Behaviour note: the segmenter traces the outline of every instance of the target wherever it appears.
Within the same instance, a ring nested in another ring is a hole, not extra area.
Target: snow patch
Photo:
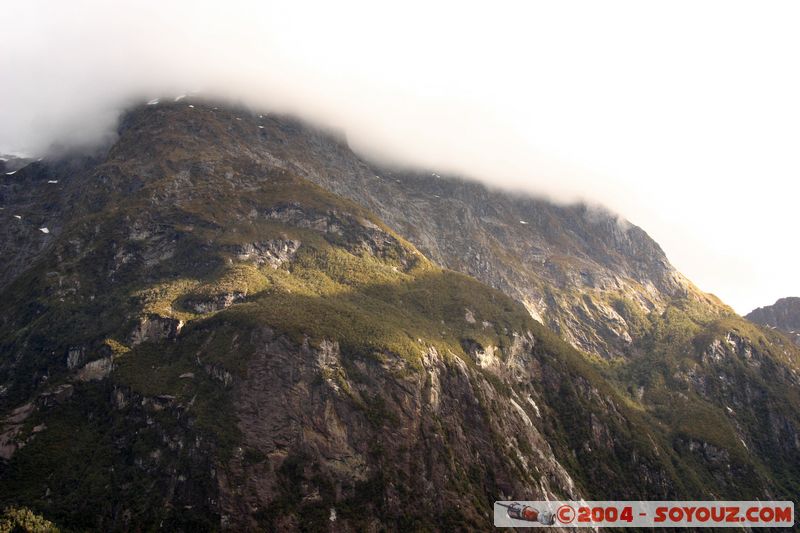
[[[180,101],[181,100],[187,96],[184,94],[182,94],[178,96],[173,100],[176,102]]]
[[[46,227],[41,227],[43,228],[39,228],[39,229],[42,233],[49,234],[50,232],[48,228]]]
[[[192,104],[188,105],[189,108],[194,108],[194,105],[190,105]]]
[[[159,104],[160,101],[158,97],[147,102],[147,105],[155,105]]]
[[[50,184],[57,184],[58,182],[58,180],[48,180],[47,183]]]
[[[526,221],[520,220],[519,223],[523,225],[527,225],[529,223]]]
[[[12,175],[16,173],[16,171],[11,171],[13,172],[7,172],[6,175]]]
[[[17,215],[13,215],[16,219],[21,220],[22,218],[21,216]]]

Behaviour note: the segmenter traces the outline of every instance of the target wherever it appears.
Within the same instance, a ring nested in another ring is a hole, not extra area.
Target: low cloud
[[[213,3],[141,1],[123,8],[103,2],[13,2],[7,15],[12,30],[0,36],[0,68],[6,80],[0,87],[0,151],[40,154],[56,147],[88,147],[111,136],[118,116],[128,105],[155,97],[191,92],[243,102],[255,108],[293,113],[319,124],[345,130],[353,147],[369,156],[396,163],[425,166],[489,179],[496,185],[528,189],[536,178],[546,186],[536,187],[538,194],[573,200],[581,196],[574,185],[585,175],[552,151],[533,143],[518,121],[542,100],[533,85],[544,82],[546,73],[534,74],[535,62],[519,33],[527,26],[501,8],[494,12],[453,5],[430,6],[423,2],[406,4],[402,10],[380,9],[371,3],[347,2],[334,6],[319,2],[298,2],[286,7],[255,2],[233,2],[222,8]],[[512,24],[514,32],[504,34],[505,24]]]
[[[793,55],[800,45],[796,27],[798,8],[790,2],[756,6],[718,2],[679,2],[656,6],[633,2],[485,3],[411,1],[387,6],[376,2],[157,2],[150,0],[131,2],[10,0],[4,3],[0,51],[0,152],[41,154],[56,147],[89,147],[109,139],[121,111],[136,101],[196,91],[268,110],[294,113],[322,125],[345,130],[352,146],[373,158],[460,173],[498,186],[567,201],[581,199],[607,206],[646,228],[688,275],[744,312],[778,297],[800,293],[795,267],[800,254],[784,244],[793,241],[800,166],[794,154],[800,138],[800,85]]]

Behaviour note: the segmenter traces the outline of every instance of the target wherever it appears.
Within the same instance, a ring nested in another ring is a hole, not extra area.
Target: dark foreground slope
[[[30,164],[3,182],[0,341],[0,504],[22,504],[65,526],[80,529],[329,529],[338,531],[487,528],[494,498],[656,499],[789,497],[797,488],[797,352],[766,333],[740,324],[695,293],[665,264],[659,270],[682,298],[664,299],[651,315],[622,306],[636,325],[636,347],[620,365],[591,361],[530,317],[526,306],[470,277],[438,267],[373,213],[391,198],[345,199],[336,188],[370,168],[351,154],[347,162],[363,169],[351,174],[337,154],[350,153],[341,141],[282,119],[184,102],[139,108],[125,118],[119,139],[106,156]],[[564,274],[575,277],[570,257],[590,257],[591,248],[564,244]],[[588,223],[564,229],[566,242],[588,242]],[[330,191],[306,179],[327,168]],[[624,255],[609,244],[603,262]],[[289,161],[287,153],[304,154],[304,161]]]

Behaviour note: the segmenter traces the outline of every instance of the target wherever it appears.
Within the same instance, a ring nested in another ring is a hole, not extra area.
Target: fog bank
[[[42,154],[54,146],[87,147],[109,138],[121,110],[135,101],[193,91],[244,102],[249,106],[299,115],[319,124],[345,130],[352,146],[370,157],[468,175],[497,186],[524,190],[561,201],[585,200],[605,205],[639,224],[661,243],[674,263],[704,289],[714,292],[743,313],[783,296],[800,295],[800,280],[795,272],[800,253],[793,244],[800,161],[795,154],[800,138],[800,75],[795,67],[800,41],[797,3],[681,2],[650,6],[640,2],[483,3],[445,2],[290,2],[130,2],[9,0],[3,4],[3,30],[0,35],[0,153]]]

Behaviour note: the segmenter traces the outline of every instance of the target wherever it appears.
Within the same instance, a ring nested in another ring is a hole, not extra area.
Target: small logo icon
[[[558,520],[562,523],[566,524],[570,524],[575,518],[575,512],[573,508],[569,505],[563,505],[557,509],[557,514]]]
[[[496,504],[507,509],[507,515],[513,519],[540,523],[544,525],[553,525],[555,521],[552,513],[546,510],[541,511],[533,507],[514,502],[509,505],[498,503]]]

